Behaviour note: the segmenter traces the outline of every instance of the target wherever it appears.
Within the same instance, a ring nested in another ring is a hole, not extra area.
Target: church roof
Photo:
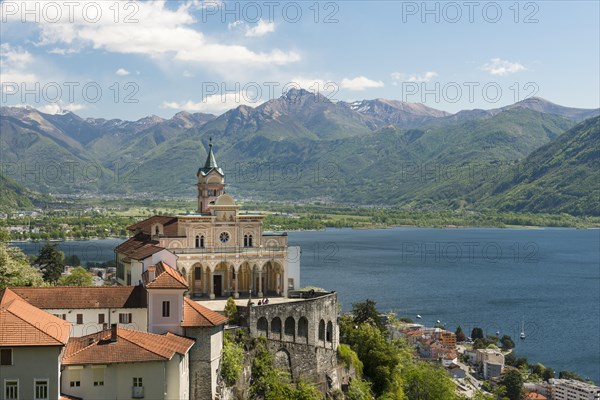
[[[153,224],[158,223],[163,225],[163,235],[168,236],[177,236],[178,230],[178,218],[170,216],[162,216],[156,215],[151,217],[132,225],[128,226],[127,229],[134,232],[139,229],[142,232],[148,235],[152,235],[151,229]]]
[[[202,166],[198,171],[197,176],[201,174],[204,176],[208,175],[211,171],[215,170],[216,171],[221,175],[223,176],[224,174],[221,168],[218,167],[212,148],[212,143],[209,143],[209,149],[207,158],[203,168]]]
[[[142,275],[144,286],[149,289],[188,289],[188,284],[179,272],[164,262],[162,260],[154,266],[149,266],[148,269]],[[153,269],[155,273],[155,277],[151,282],[149,279],[149,274]]]
[[[161,335],[116,327],[117,339],[111,342],[111,328],[100,332],[80,337],[74,337],[69,340],[62,359],[62,365],[103,364],[130,362],[163,361],[168,361],[177,353],[186,354],[194,343],[194,340],[169,333]]]
[[[121,253],[130,258],[136,260],[143,260],[156,253],[165,249],[158,245],[159,241],[152,240],[148,234],[141,232],[114,248],[116,253]]]
[[[225,324],[228,320],[226,317],[201,305],[186,297],[184,297],[184,317],[181,326],[184,327],[211,327]]]
[[[30,304],[18,295],[11,289],[5,288],[0,293],[0,347],[7,346],[61,346],[66,344],[70,333],[71,324],[46,312],[41,310]]]
[[[139,286],[100,286],[78,287],[59,286],[41,287],[15,287],[10,289],[15,293],[33,306],[42,309],[87,309],[110,308],[145,308],[147,305],[145,288]]]

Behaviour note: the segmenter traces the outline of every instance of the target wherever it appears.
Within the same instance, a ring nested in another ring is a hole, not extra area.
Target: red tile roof
[[[159,241],[152,240],[150,236],[144,233],[139,233],[116,247],[114,252],[124,254],[126,258],[138,260],[143,260],[156,253],[165,249],[158,245]]]
[[[133,232],[139,230],[144,233],[150,235],[152,234],[151,230],[152,224],[159,223],[163,225],[163,235],[168,236],[178,236],[178,221],[177,217],[161,216],[154,216],[127,227],[127,229]]]
[[[149,266],[147,270],[142,275],[142,277],[145,287],[151,289],[187,289],[189,288],[187,283],[181,274],[176,270],[161,260],[156,266]],[[155,277],[151,282],[149,279],[150,271],[154,269]]]
[[[526,399],[531,400],[547,400],[547,397],[543,395],[536,392],[531,392],[526,395]]]
[[[184,317],[181,326],[184,327],[211,327],[225,324],[228,320],[226,317],[201,305],[186,297],[184,297]]]
[[[15,287],[10,289],[34,306],[41,309],[86,309],[109,308],[143,308],[147,307],[146,292],[142,286],[102,286],[80,287],[65,287],[58,286],[54,287]]]
[[[5,346],[61,346],[66,344],[71,330],[71,324],[37,308],[25,301],[10,289],[7,288],[0,291],[0,347]]]
[[[155,361],[168,361],[177,353],[186,354],[194,343],[193,339],[183,337],[170,333],[159,335],[141,331],[117,328],[117,341],[111,342],[111,329],[80,337],[70,338],[62,358],[62,364],[67,365],[100,364]]]

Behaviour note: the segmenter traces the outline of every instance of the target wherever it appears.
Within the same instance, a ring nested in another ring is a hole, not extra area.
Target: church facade
[[[263,227],[264,215],[242,212],[233,197],[225,192],[225,174],[216,161],[211,142],[206,161],[197,172],[197,213],[174,216],[154,216],[128,227],[133,236],[115,249],[117,265],[117,278],[120,285],[138,284],[149,265],[154,265],[158,259],[167,260],[179,270],[190,287],[189,292],[192,297],[218,298],[232,296],[236,298],[252,296],[287,296],[288,291],[299,288],[300,254],[299,247],[289,246],[287,233],[264,232]]]

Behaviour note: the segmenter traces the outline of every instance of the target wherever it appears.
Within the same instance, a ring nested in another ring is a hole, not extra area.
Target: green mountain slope
[[[11,179],[0,174],[0,211],[10,211],[28,209],[34,207],[28,196],[28,191],[20,185],[15,182]]]
[[[595,117],[580,123],[550,143],[538,149],[511,170],[507,177],[493,184],[487,184],[475,191],[474,196],[481,198],[482,203],[491,208],[502,210],[555,213],[567,213],[575,215],[600,215],[600,117]]]

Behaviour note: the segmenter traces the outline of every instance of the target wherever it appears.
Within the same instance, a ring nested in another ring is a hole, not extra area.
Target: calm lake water
[[[417,314],[423,317],[421,322],[432,326],[438,319],[453,331],[460,324],[467,335],[474,326],[481,326],[488,333],[510,334],[515,339],[517,356],[527,356],[530,362],[540,362],[557,370],[571,370],[600,383],[600,230],[552,229],[445,229],[397,228],[381,230],[334,229],[316,232],[290,232],[290,244],[302,246],[301,267],[302,286],[311,285],[337,291],[344,311],[351,310],[351,303],[369,298],[376,301],[379,309],[415,319]],[[84,261],[104,261],[114,257],[113,249],[120,240],[108,239],[97,241],[64,242],[60,246],[67,255],[76,254]],[[42,245],[33,243],[19,243],[27,253],[36,253]],[[527,337],[524,341],[517,340],[522,323]]]

